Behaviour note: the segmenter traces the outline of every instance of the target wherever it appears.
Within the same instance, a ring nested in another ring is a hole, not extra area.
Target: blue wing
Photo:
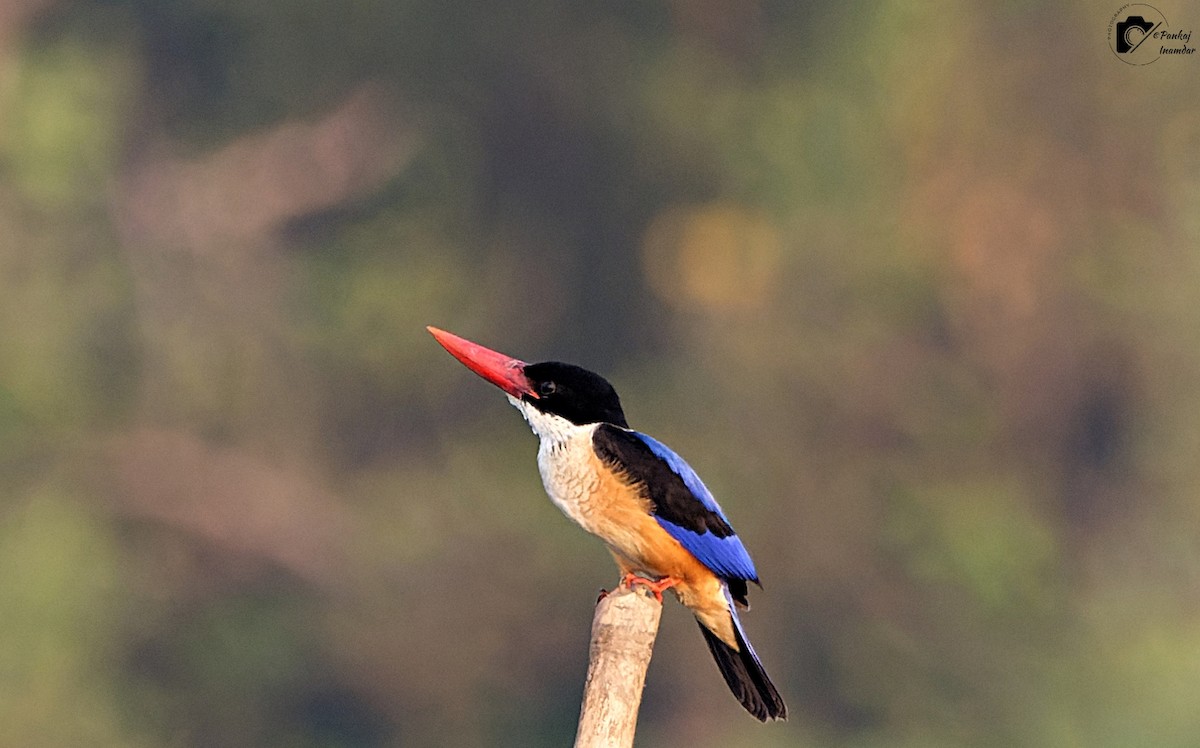
[[[702,563],[719,576],[731,580],[759,581],[752,559],[728,522],[720,506],[696,473],[682,458],[661,442],[642,433],[604,424],[595,431],[594,442],[598,452],[603,458],[612,460],[633,479],[644,486],[653,505],[655,518],[663,528]]]
[[[650,436],[634,431],[633,435],[638,438],[677,475],[681,478],[695,501],[718,519],[719,523],[708,522],[699,528],[694,521],[688,522],[686,517],[674,517],[660,506],[655,519],[691,553],[706,566],[721,576],[756,581],[758,576],[752,560],[740,539],[734,532],[717,501],[699,477],[686,461],[664,444]],[[695,510],[684,513],[690,516]]]

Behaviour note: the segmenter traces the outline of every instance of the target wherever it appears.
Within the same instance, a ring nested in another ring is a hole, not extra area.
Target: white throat
[[[532,430],[539,438],[543,447],[555,448],[583,435],[590,435],[596,424],[579,426],[560,416],[542,412],[532,405],[524,401],[509,395],[509,402],[520,411]]]

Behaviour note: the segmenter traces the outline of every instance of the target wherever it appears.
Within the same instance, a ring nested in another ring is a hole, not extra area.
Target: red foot
[[[642,577],[632,573],[627,573],[622,580],[621,585],[625,587],[631,587],[635,584],[641,585],[651,591],[660,605],[663,601],[662,593],[666,590],[679,584],[680,580],[669,576],[659,580],[653,580]]]

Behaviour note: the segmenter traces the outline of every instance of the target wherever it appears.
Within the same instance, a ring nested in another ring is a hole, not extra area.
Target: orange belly
[[[653,516],[650,502],[642,496],[639,488],[613,472],[597,459],[594,466],[600,478],[589,499],[593,514],[590,530],[605,542],[621,570],[622,575],[629,573],[661,579],[669,577],[678,581],[672,589],[682,604],[691,609],[698,619],[734,650],[738,649],[722,581],[663,528]]]

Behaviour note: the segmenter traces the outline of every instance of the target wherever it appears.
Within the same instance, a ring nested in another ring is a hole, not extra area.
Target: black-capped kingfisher
[[[539,438],[538,466],[548,497],[572,520],[605,543],[623,574],[622,585],[643,584],[661,601],[663,591],[669,589],[694,615],[722,675],[739,702],[758,720],[787,719],[785,705],[746,636],[736,609],[748,607],[748,582],[760,583],[754,563],[709,490],[690,466],[666,445],[629,427],[615,389],[601,376],[576,366],[553,361],[529,364],[433,327],[427,328],[439,343],[469,369],[503,390]]]

